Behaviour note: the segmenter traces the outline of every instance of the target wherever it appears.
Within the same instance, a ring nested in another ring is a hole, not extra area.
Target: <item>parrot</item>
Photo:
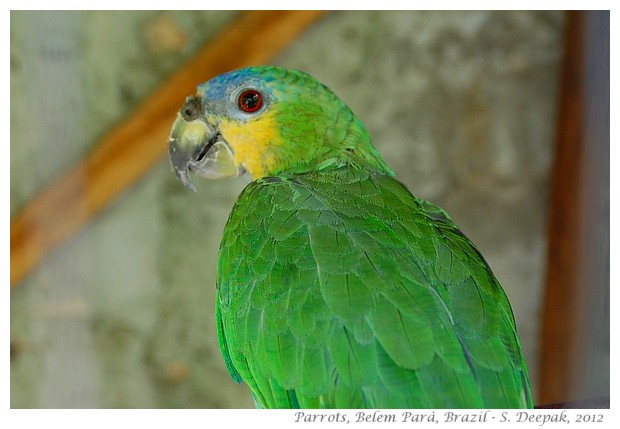
[[[195,191],[190,174],[209,179],[247,176],[248,184],[237,197],[222,233],[216,265],[215,316],[218,346],[231,379],[247,385],[257,408],[327,409],[532,408],[530,384],[511,306],[502,288],[482,255],[443,209],[412,194],[395,176],[373,145],[368,130],[348,106],[326,86],[306,72],[277,66],[260,65],[224,72],[197,86],[196,94],[187,96],[171,127],[167,146],[172,172],[185,187]]]

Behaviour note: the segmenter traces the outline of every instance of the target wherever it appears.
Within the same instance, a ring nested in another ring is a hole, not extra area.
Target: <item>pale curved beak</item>
[[[232,150],[218,132],[216,128],[209,124],[202,116],[188,120],[179,112],[171,130],[168,140],[168,149],[169,159],[175,175],[188,189],[195,191],[189,175],[190,171],[199,176],[211,179],[215,179],[238,176],[243,172],[235,164]]]

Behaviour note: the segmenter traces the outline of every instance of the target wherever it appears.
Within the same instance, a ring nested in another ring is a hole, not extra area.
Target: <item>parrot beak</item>
[[[170,162],[176,177],[189,189],[195,191],[194,187],[190,180],[189,171],[199,176],[211,179],[215,179],[238,176],[243,172],[235,165],[231,148],[222,137],[214,126],[209,124],[202,115],[182,115],[185,107],[178,113],[168,139],[168,151]]]

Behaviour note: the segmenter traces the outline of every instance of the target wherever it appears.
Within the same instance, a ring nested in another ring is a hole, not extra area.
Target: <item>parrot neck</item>
[[[317,129],[287,134],[287,129],[283,128],[281,135],[283,141],[289,142],[286,146],[291,151],[282,151],[283,157],[276,163],[277,167],[271,171],[271,175],[290,174],[302,174],[315,171],[339,168],[346,166],[365,170],[371,173],[394,176],[393,172],[387,165],[372,144],[369,134],[361,122],[349,109],[340,111],[339,120],[327,129]]]
[[[371,173],[393,176],[395,175],[372,145],[369,138],[366,140],[358,140],[353,147],[345,147],[338,150],[334,150],[333,154],[315,166],[316,170],[323,170],[336,168],[340,168],[344,166],[350,166],[357,169],[365,170]]]

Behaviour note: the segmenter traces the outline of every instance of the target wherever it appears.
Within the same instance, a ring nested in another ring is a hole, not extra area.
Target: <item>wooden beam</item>
[[[598,364],[596,353],[604,353],[605,341],[609,341],[609,103],[609,11],[569,11],[567,17],[565,60],[560,93],[558,122],[551,188],[551,201],[548,229],[547,285],[544,305],[540,369],[540,404],[591,399],[596,397],[609,395],[609,370]]]
[[[568,355],[558,360],[559,354],[569,352],[573,347],[571,333],[575,331],[574,320],[570,313],[574,309],[575,283],[577,262],[575,245],[577,241],[576,235],[579,221],[576,204],[581,176],[579,160],[582,138],[582,120],[581,109],[583,102],[582,82],[583,78],[583,17],[581,11],[568,11],[566,24],[564,61],[561,77],[555,147],[555,158],[552,168],[550,204],[548,226],[547,273],[543,318],[542,322],[540,380],[540,400],[541,404],[569,401],[563,394],[568,387]]]
[[[46,187],[12,219],[10,233],[11,265],[10,270],[11,288],[17,285],[47,253],[77,232],[116,197],[146,173],[165,153],[168,132],[176,113],[186,96],[195,92],[196,85],[220,73],[240,67],[267,62],[287,46],[323,14],[319,11],[248,11],[241,14],[236,20],[210,41],[194,57],[140,104],[130,116],[103,137],[88,156],[72,169]]]

